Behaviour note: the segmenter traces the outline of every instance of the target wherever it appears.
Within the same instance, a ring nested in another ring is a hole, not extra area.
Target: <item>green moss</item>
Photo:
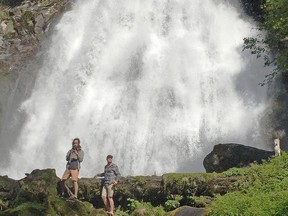
[[[38,203],[29,202],[25,202],[27,203],[22,203],[22,204],[12,209],[7,209],[9,210],[4,211],[5,215],[13,215],[24,216],[37,215],[42,216],[40,215],[45,215],[46,209],[47,208],[43,205]]]
[[[220,177],[224,175],[223,174],[213,173],[198,173],[180,174],[171,173],[163,175],[163,185],[165,193],[169,196],[169,194],[176,194],[184,196],[188,196],[202,194],[206,191],[213,191],[213,181],[211,184],[211,181],[215,180]]]
[[[200,197],[196,196],[194,198],[195,200],[195,204],[193,206],[200,208],[206,207],[207,205],[206,200],[205,202],[205,197],[203,196],[198,196]]]
[[[156,207],[152,206],[150,202],[142,202],[132,199],[128,199],[130,203],[128,205],[129,208],[127,213],[130,215],[135,216],[152,216],[150,215],[157,216],[164,216],[165,214],[164,208],[161,206]]]
[[[9,37],[15,33],[13,20],[8,20],[6,24],[7,25],[5,29],[5,35],[3,36],[8,37]]]
[[[8,8],[0,4],[0,23],[4,20],[8,18],[9,17]]]
[[[135,178],[136,184],[140,186],[144,186],[147,182],[145,177],[143,176],[136,176]]]

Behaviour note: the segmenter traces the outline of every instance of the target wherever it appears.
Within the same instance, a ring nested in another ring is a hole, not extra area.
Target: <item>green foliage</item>
[[[179,207],[180,206],[180,202],[176,200],[168,200],[165,202],[164,209],[165,207],[165,211],[170,211],[175,209]]]
[[[223,171],[224,176],[228,177],[235,176],[242,176],[247,175],[248,169],[242,168],[238,168],[234,167],[236,168],[231,168],[228,170],[224,172]]]
[[[5,215],[17,215],[21,216],[36,215],[45,215],[46,209],[45,205],[37,203],[29,202],[28,202],[20,205],[13,209],[7,209],[9,210],[5,211]]]
[[[128,210],[131,212],[138,208],[142,205],[139,201],[134,199],[128,198],[127,200],[129,201],[128,205],[126,206],[128,206]]]
[[[195,202],[193,206],[195,207],[202,208],[207,206],[206,202],[205,201],[205,197],[203,196],[198,196],[200,197],[196,196],[194,198],[195,201],[193,202]]]
[[[164,189],[168,197],[170,195],[177,194],[183,196],[189,196],[193,195],[202,194],[208,187],[209,189],[209,181],[213,179],[217,176],[219,176],[219,174],[213,173],[196,173],[182,174],[171,173],[163,175],[163,177]]]
[[[180,206],[185,206],[183,205],[190,206],[195,206],[196,200],[195,201],[195,196],[187,196],[183,197],[180,201]]]
[[[255,38],[244,38],[244,49],[250,49],[252,54],[254,54],[259,58],[260,56],[264,56],[265,66],[268,66],[272,64],[275,68],[270,74],[266,75],[265,80],[259,85],[264,85],[267,83],[271,82],[274,77],[279,73],[288,73],[288,61],[287,63],[288,56],[288,7],[287,0],[267,0],[261,2],[261,13],[263,13],[263,19],[261,23],[259,23],[259,29],[268,32],[264,35],[259,35]]]
[[[253,165],[245,170],[244,172],[238,171],[235,174],[243,176],[233,184],[238,185],[238,191],[234,191],[223,196],[218,196],[216,200],[207,208],[207,215],[255,215],[259,216],[282,215],[287,215],[288,209],[288,169],[288,155],[284,153],[281,157],[274,158],[269,161],[265,162],[261,165]],[[230,170],[225,174],[230,175],[236,170]]]
[[[150,204],[152,203],[146,202],[142,202],[132,199],[127,198],[130,203],[128,205],[129,209],[128,213],[130,214],[128,215],[137,216],[139,215],[144,216],[161,216],[165,215],[165,212],[163,207],[161,206],[155,207]]]

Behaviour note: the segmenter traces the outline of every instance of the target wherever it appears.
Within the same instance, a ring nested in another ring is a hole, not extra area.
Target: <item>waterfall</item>
[[[7,145],[11,145],[9,152],[9,161],[5,166],[0,164],[0,172],[13,177],[20,177],[36,168],[55,168],[59,177],[64,172],[66,152],[71,148],[72,138],[79,137],[85,154],[80,176],[90,176],[103,171],[107,154],[112,154],[123,175],[141,175],[162,174],[166,172],[192,172],[204,169],[201,165],[205,153],[211,150],[214,144],[225,142],[233,142],[249,144],[254,146],[261,145],[258,120],[266,106],[266,89],[256,85],[262,80],[263,68],[249,53],[242,53],[243,38],[255,35],[254,24],[246,18],[236,1],[214,0],[160,0],[84,0],[79,0],[74,3],[72,10],[65,13],[57,25],[53,28],[49,45],[43,55],[43,64],[37,72],[37,78],[31,87],[31,95],[23,99],[15,112],[22,114],[20,130],[14,133],[16,143],[10,143],[3,133],[1,138]]]

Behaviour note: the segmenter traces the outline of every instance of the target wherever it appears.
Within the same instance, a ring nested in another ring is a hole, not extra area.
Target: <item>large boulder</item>
[[[44,170],[35,170],[28,174],[25,178],[18,181],[19,186],[14,186],[15,182],[9,181],[7,189],[8,191],[9,187],[12,191],[17,187],[17,192],[16,196],[11,197],[11,200],[9,200],[9,205],[2,207],[2,212],[0,211],[0,215],[40,215],[38,216],[45,215],[82,215],[97,215],[94,208],[92,204],[84,201],[83,202],[78,200],[73,201],[69,201],[62,199],[57,196],[57,185],[60,179],[57,177],[54,169],[46,169]],[[0,209],[1,211],[1,201],[0,203]]]
[[[198,208],[187,206],[183,206],[170,213],[170,215],[168,216],[203,216],[204,214],[204,209],[202,208]]]
[[[204,158],[203,165],[207,172],[222,172],[227,170],[233,167],[245,167],[254,162],[261,164],[262,160],[266,160],[270,157],[274,155],[274,151],[267,151],[248,146],[243,145],[239,144],[230,143],[228,144],[221,144],[215,145],[211,153],[210,153]]]

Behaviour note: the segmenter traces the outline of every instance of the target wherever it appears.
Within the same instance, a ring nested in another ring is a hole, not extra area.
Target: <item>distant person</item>
[[[108,155],[106,158],[107,164],[104,168],[104,172],[100,174],[98,174],[94,177],[104,177],[103,182],[102,192],[101,196],[106,210],[109,215],[114,215],[114,201],[113,199],[114,187],[118,182],[119,181],[121,176],[117,165],[113,163],[112,164],[113,157],[112,155]]]
[[[275,156],[280,156],[281,154],[280,144],[280,140],[281,139],[277,138],[275,139],[274,140],[274,148]]]
[[[274,148],[275,156],[280,156],[281,154],[281,142],[280,140],[284,138],[286,135],[285,130],[281,128],[276,129],[273,133],[274,143]]]
[[[80,167],[80,164],[83,160],[84,156],[84,152],[81,148],[80,143],[80,139],[78,138],[74,138],[72,142],[72,149],[69,150],[66,155],[66,160],[67,162],[66,169],[62,177],[61,182],[61,190],[62,190],[60,194],[61,197],[64,197],[64,193],[65,189],[66,188],[70,197],[68,198],[71,199],[77,199],[78,195],[78,179]],[[72,178],[74,189],[74,194],[70,191],[66,184],[66,182],[70,177]]]

